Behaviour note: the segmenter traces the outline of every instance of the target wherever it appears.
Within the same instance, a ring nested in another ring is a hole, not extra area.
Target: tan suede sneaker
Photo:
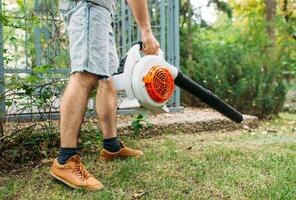
[[[100,155],[99,159],[104,161],[108,161],[112,160],[116,158],[120,158],[135,157],[139,157],[143,155],[143,152],[139,150],[135,150],[124,146],[122,142],[120,142],[120,143],[122,147],[118,152],[110,152],[107,150],[103,148],[100,153]]]
[[[99,190],[103,188],[103,187],[102,183],[93,177],[85,168],[81,161],[80,157],[76,155],[73,155],[64,165],[60,165],[57,160],[57,157],[54,161],[51,167],[50,172],[53,177],[69,186],[73,188],[80,188],[92,190]]]

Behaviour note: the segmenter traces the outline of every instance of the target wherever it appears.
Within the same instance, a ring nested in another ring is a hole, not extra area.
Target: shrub
[[[276,114],[280,111],[284,103],[287,90],[286,78],[287,72],[291,74],[291,65],[296,63],[288,59],[291,49],[291,44],[287,47],[285,43],[277,44],[276,53],[272,56],[267,46],[268,38],[259,26],[257,31],[250,32],[241,30],[232,26],[225,26],[214,29],[203,29],[196,26],[193,38],[193,72],[189,72],[187,66],[186,33],[181,30],[181,62],[182,70],[189,75],[196,81],[216,94],[239,110],[245,113],[256,115],[260,117],[267,117],[271,115]],[[193,100],[191,96],[183,94],[183,100],[192,105]]]

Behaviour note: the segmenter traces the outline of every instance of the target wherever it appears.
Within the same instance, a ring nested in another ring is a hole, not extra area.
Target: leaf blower
[[[137,108],[142,106],[147,109],[155,113],[165,112],[169,112],[169,111],[166,105],[167,101],[172,97],[174,91],[175,85],[187,91],[223,115],[237,123],[242,122],[243,118],[242,114],[222,100],[217,96],[180,72],[177,68],[165,61],[163,52],[160,49],[158,55],[144,55],[141,50],[143,45],[139,43],[133,46],[127,53],[124,59],[121,61],[118,73],[113,76],[114,84],[118,91],[125,91],[126,95],[119,107],[120,108]]]

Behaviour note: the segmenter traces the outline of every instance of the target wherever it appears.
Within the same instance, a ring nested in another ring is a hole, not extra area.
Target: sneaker
[[[116,158],[120,158],[135,157],[139,157],[143,155],[143,152],[141,151],[132,149],[124,146],[122,142],[120,142],[122,148],[117,152],[110,152],[107,150],[103,148],[100,153],[100,155],[99,159],[104,161],[108,161],[112,160]]]
[[[74,155],[63,165],[59,165],[57,158],[54,161],[51,167],[50,172],[53,177],[69,186],[73,188],[80,188],[94,190],[99,190],[103,188],[103,187],[102,183],[93,177],[85,168],[79,156],[78,155]]]

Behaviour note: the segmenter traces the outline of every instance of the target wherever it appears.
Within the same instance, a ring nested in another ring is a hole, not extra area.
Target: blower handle
[[[228,118],[236,122],[237,123],[239,123],[243,121],[243,117],[241,113],[239,112],[234,108],[226,103],[221,99],[210,91],[204,88],[192,80],[188,77],[179,72],[177,76],[174,81],[175,84],[181,88],[192,94],[200,99],[205,103]]]
[[[142,51],[144,47],[144,43],[141,41],[137,41],[139,42],[135,43],[139,45],[139,50]]]
[[[144,47],[144,45],[143,41],[139,41],[133,44],[138,44],[139,46],[139,50],[142,51]],[[162,49],[160,47],[156,55],[163,57],[164,57],[164,53]]]

